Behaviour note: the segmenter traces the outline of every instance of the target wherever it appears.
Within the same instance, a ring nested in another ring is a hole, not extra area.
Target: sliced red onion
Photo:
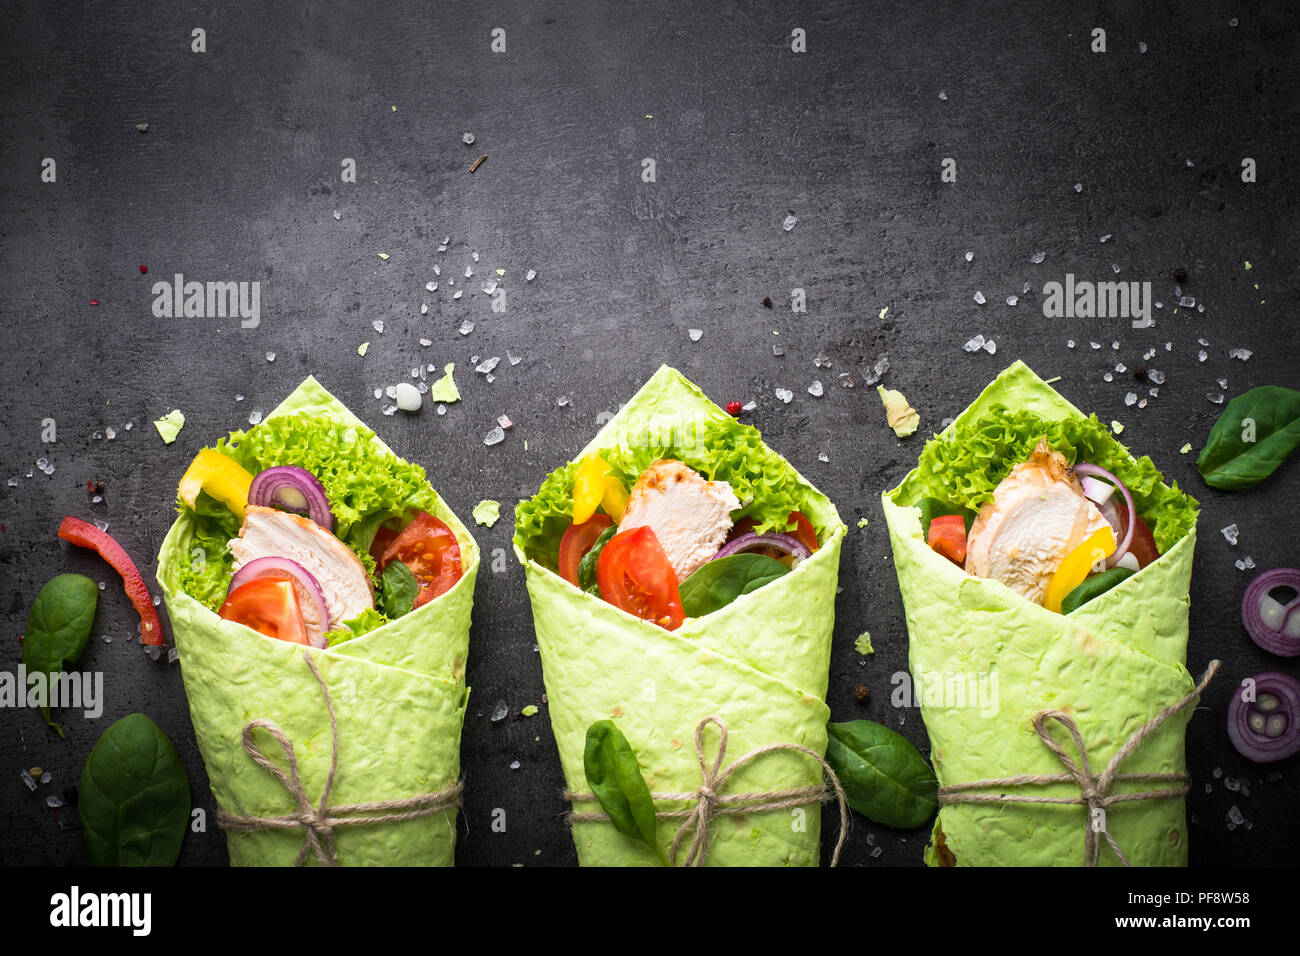
[[[1242,617],[1243,623],[1252,640],[1265,651],[1283,657],[1300,657],[1300,570],[1289,568],[1275,568],[1256,577],[1246,589],[1242,604]],[[1270,592],[1279,588],[1289,588],[1296,592],[1288,603],[1283,604],[1272,597]]]
[[[758,534],[753,532],[748,532],[725,544],[710,560],[716,560],[736,554],[767,548],[774,549],[792,555],[798,561],[808,558],[812,553],[803,543],[793,536],[779,533]]]
[[[1104,479],[1121,491],[1128,511],[1127,531],[1115,550],[1106,560],[1106,568],[1113,568],[1127,551],[1132,539],[1134,526],[1137,518],[1136,511],[1131,494],[1125,485],[1113,474],[1098,466],[1087,463],[1079,463],[1072,468],[1077,475]]]
[[[1245,757],[1260,764],[1281,760],[1300,752],[1300,680],[1280,672],[1265,672],[1248,679],[1253,683],[1253,700],[1247,700],[1246,686],[1235,689],[1229,705],[1227,730],[1234,747]]]
[[[312,626],[309,622],[307,628],[312,646],[326,647],[325,633],[336,622],[332,621],[325,596],[316,578],[298,563],[290,559],[278,556],[266,556],[247,562],[233,575],[227,594],[256,579],[268,577],[287,579],[291,581],[300,604],[305,622],[318,621],[320,626]]]
[[[298,466],[277,466],[262,471],[253,478],[249,490],[249,503],[256,506],[280,508],[287,511],[306,516],[326,530],[332,532],[334,528],[334,520],[324,488],[312,473]]]

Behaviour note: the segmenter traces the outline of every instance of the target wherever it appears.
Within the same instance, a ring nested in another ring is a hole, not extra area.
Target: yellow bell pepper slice
[[[623,513],[629,498],[629,494],[620,481],[612,475],[608,475],[601,503],[605,511],[613,520],[616,524],[621,522]]]
[[[590,519],[602,502],[610,469],[608,464],[598,455],[588,455],[580,461],[573,492],[574,507],[573,516],[573,524],[583,524]]]
[[[232,459],[214,449],[202,449],[183,475],[178,490],[179,497],[191,508],[195,508],[199,492],[204,491],[227,506],[238,518],[243,519],[253,475]]]
[[[1102,562],[1115,551],[1117,544],[1112,529],[1108,526],[1098,530],[1085,539],[1083,543],[1067,555],[1049,581],[1043,604],[1046,609],[1060,613],[1063,600],[1071,591],[1085,580],[1095,565]]]

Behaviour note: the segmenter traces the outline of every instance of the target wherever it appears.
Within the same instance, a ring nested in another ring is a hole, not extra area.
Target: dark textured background
[[[50,811],[43,798],[76,781],[88,750],[111,721],[135,709],[151,715],[179,746],[198,805],[213,810],[176,666],[150,660],[131,639],[137,619],[106,564],[55,539],[61,516],[102,517],[151,578],[179,474],[199,447],[277,402],[311,372],[429,476],[462,517],[483,497],[512,503],[589,440],[598,414],[627,399],[661,362],[673,363],[718,401],[757,399],[748,421],[837,503],[851,530],[844,550],[829,698],[835,719],[874,717],[926,746],[920,715],[888,706],[889,676],[905,667],[907,640],[878,497],[913,465],[927,433],[955,414],[1008,362],[1021,357],[1079,407],[1127,424],[1123,439],[1204,502],[1193,588],[1189,668],[1226,660],[1189,730],[1193,865],[1292,862],[1300,839],[1296,758],[1263,770],[1235,755],[1223,730],[1226,699],[1239,676],[1269,668],[1296,669],[1251,645],[1238,622],[1247,553],[1260,568],[1296,563],[1296,462],[1259,489],[1229,496],[1205,488],[1192,462],[1219,408],[1205,398],[1225,376],[1229,398],[1259,384],[1296,385],[1298,27],[1290,5],[1176,4],[781,4],[450,3],[221,5],[70,3],[60,10],[31,0],[8,5],[1,42],[0,361],[6,393],[0,451],[1,668],[16,671],[26,611],[45,579],[63,569],[108,581],[82,669],[103,669],[109,703],[99,721],[64,713],[61,740],[31,710],[0,711],[0,863],[78,863],[83,856],[75,810]],[[469,674],[474,693],[462,745],[468,792],[457,859],[469,865],[573,864],[547,714],[493,724],[486,715],[500,698],[516,713],[543,693],[522,574],[511,555],[496,575],[488,567],[511,534],[509,518],[475,533],[486,555],[477,593]],[[1065,276],[1111,280],[1113,262],[1165,303],[1154,329],[1132,330],[1126,321],[1043,319],[1041,285]],[[195,280],[262,281],[262,325],[152,317],[151,283],[179,272]],[[404,379],[416,363],[455,361],[464,400],[445,415],[383,416],[372,389]],[[919,863],[926,832],[897,833],[857,819],[845,861],[873,865]],[[922,433],[898,442],[860,372],[887,351],[886,384],[903,390],[922,415]],[[1132,374],[1101,378],[1117,361],[1135,367],[1150,346],[1168,380],[1146,410],[1123,407]],[[216,830],[186,838],[182,863],[224,864],[224,842]],[[493,268],[507,269],[508,312],[496,316],[477,285]],[[469,360],[509,351],[524,358],[488,385]],[[150,422],[175,406],[188,416],[178,441],[165,447]],[[473,249],[482,255],[463,300],[452,303],[445,278],[461,275]],[[1174,313],[1173,269],[1206,311]],[[18,774],[32,764],[52,770],[55,783],[30,794]],[[480,444],[502,412],[516,423],[501,446]],[[996,356],[961,351],[975,332],[997,339]],[[1250,781],[1249,799],[1227,791],[1213,770]],[[92,507],[83,485],[90,477],[107,483],[107,503]],[[1255,827],[1228,832],[1224,815],[1235,802]],[[869,628],[878,653],[863,660],[852,645]],[[808,314],[790,312],[791,288],[807,289]],[[944,156],[958,160],[957,184],[939,182]],[[207,53],[189,52],[192,27],[207,29]],[[358,183],[340,183],[342,158],[357,159]],[[1107,29],[1108,53],[1089,52],[1094,26]],[[508,809],[508,832],[490,831],[492,807]],[[45,156],[58,160],[58,183],[39,181]],[[1240,182],[1244,156],[1258,161],[1259,182]],[[58,443],[40,443],[44,417],[57,419]],[[790,52],[792,28],[807,30],[808,53]],[[642,158],[657,160],[657,183],[640,182]],[[489,51],[492,28],[506,28],[507,52]],[[444,267],[440,292],[424,292],[434,262]],[[1217,531],[1233,521],[1242,531],[1235,549]],[[873,688],[868,706],[853,703],[857,683]],[[1237,345],[1256,352],[1246,364],[1226,356]],[[57,469],[24,477],[42,455]]]

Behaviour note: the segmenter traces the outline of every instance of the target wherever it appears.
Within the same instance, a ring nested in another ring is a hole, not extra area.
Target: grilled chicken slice
[[[267,556],[278,556],[294,560],[316,578],[324,595],[332,621],[322,623],[324,629],[352,618],[375,605],[367,572],[358,557],[337,538],[309,519],[275,509],[250,505],[246,509],[240,537],[231,541],[229,547],[235,559],[235,569],[252,560]]]
[[[665,459],[657,461],[641,474],[631,492],[618,528],[620,532],[647,525],[653,530],[677,576],[679,583],[714,556],[723,544],[733,524],[730,514],[742,506],[727,482],[707,480],[680,461]]]
[[[1109,525],[1097,507],[1083,495],[1081,486],[1062,455],[1051,450],[1043,437],[1027,461],[1017,465],[995,490],[993,500],[982,506],[969,532],[965,568],[970,574],[997,579],[1031,601],[1042,604],[1049,581],[1065,557],[1094,532]]]

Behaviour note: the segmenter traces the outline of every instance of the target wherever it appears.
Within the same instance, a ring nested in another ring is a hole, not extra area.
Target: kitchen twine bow
[[[701,866],[708,852],[710,823],[716,815],[732,815],[789,809],[832,800],[832,792],[823,785],[751,793],[725,794],[721,792],[731,776],[742,767],[764,754],[780,751],[797,751],[813,757],[831,783],[840,810],[840,829],[830,865],[836,867],[846,838],[849,819],[847,799],[838,777],[823,757],[807,747],[790,743],[775,743],[758,747],[723,768],[729,731],[721,717],[711,715],[701,720],[695,729],[694,740],[702,783],[694,792],[650,794],[654,801],[695,801],[689,809],[656,811],[656,820],[683,820],[670,847],[669,862],[676,865],[678,851],[689,833],[691,841],[683,866]],[[706,762],[704,731],[709,724],[715,724],[721,732],[717,751],[711,765]],[[570,822],[609,822],[609,817],[604,813],[582,812],[569,814]],[[572,802],[590,802],[598,799],[594,794],[566,791],[563,797]]]
[[[1089,809],[1085,823],[1085,857],[1088,866],[1097,866],[1100,854],[1099,832],[1125,867],[1131,864],[1111,835],[1104,810],[1112,804],[1184,796],[1190,791],[1188,773],[1119,773],[1117,768],[1137,747],[1169,717],[1182,710],[1204,690],[1222,663],[1217,659],[1211,661],[1197,686],[1177,702],[1165,708],[1134,732],[1110,760],[1099,777],[1093,774],[1084,741],[1075,721],[1062,711],[1048,710],[1039,712],[1034,719],[1034,727],[1039,737],[1067,769],[1066,773],[1050,775],[1029,774],[941,786],[938,792],[940,805],[960,803],[1014,803],[1083,805]],[[1045,785],[1074,781],[1080,788],[1080,797],[1053,797],[1000,793],[972,793],[967,791],[1023,785]],[[1182,786],[1141,792],[1110,794],[1110,788],[1115,782],[1136,780],[1182,782]],[[1046,725],[1049,720],[1056,720],[1069,732],[1079,756],[1077,763],[1052,736]]]
[[[276,777],[295,800],[299,808],[296,812],[276,817],[260,817],[217,812],[218,825],[226,831],[242,833],[265,829],[291,829],[300,827],[305,830],[305,840],[293,866],[302,866],[310,852],[324,866],[338,866],[333,832],[336,827],[396,822],[434,815],[461,806],[463,781],[441,791],[394,800],[330,806],[328,802],[338,765],[339,737],[336,715],[331,695],[312,656],[304,652],[303,658],[321,689],[330,718],[332,747],[330,768],[318,804],[314,806],[306,794],[299,775],[294,745],[274,721],[258,718],[245,725],[242,735],[243,748],[254,761]],[[264,754],[252,738],[256,727],[265,730],[277,741],[288,762],[288,774]]]

